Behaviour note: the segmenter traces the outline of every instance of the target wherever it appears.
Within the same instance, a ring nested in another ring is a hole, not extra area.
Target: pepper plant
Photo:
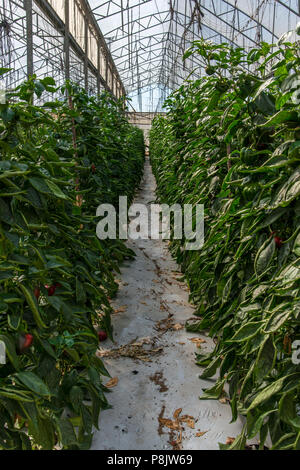
[[[97,98],[89,96],[73,84],[67,83],[62,92],[68,92],[68,98],[39,106],[33,105],[33,98],[56,89],[54,80],[49,77],[42,80],[33,77],[7,96],[7,102],[0,106],[0,339],[6,346],[6,364],[0,365],[0,449],[86,449],[90,447],[93,427],[97,428],[100,410],[109,407],[102,378],[110,375],[96,354],[98,343],[97,328],[102,328],[112,337],[110,318],[111,309],[109,298],[115,295],[117,287],[113,276],[124,258],[131,258],[135,255],[119,240],[99,240],[96,236],[96,207],[102,203],[115,203],[120,194],[132,198],[142,173],[144,154],[142,133],[127,123],[122,102],[116,102],[107,93]]]
[[[289,43],[285,35],[275,47],[266,43],[248,53],[244,49],[198,41],[184,55],[198,54],[205,65],[206,76],[194,82],[185,82],[166,102],[168,116],[155,118],[151,135],[150,155],[158,186],[158,196],[162,202],[169,204],[205,204],[205,243],[200,251],[185,251],[185,240],[172,240],[171,250],[181,266],[191,291],[191,299],[196,303],[199,322],[187,324],[188,331],[208,331],[217,344],[210,355],[197,354],[197,364],[205,368],[201,378],[208,379],[218,374],[218,380],[212,388],[205,390],[202,399],[220,399],[226,395],[231,405],[233,421],[241,414],[246,417],[246,424],[240,436],[230,445],[221,445],[226,449],[245,449],[246,440],[258,436],[262,450],[269,435],[273,449],[300,449],[300,370],[299,359],[293,350],[300,338],[300,143],[300,65],[299,42]]]

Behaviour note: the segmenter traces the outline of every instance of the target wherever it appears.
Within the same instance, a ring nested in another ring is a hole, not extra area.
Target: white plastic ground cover
[[[182,276],[169,251],[167,242],[149,239],[149,240],[129,240],[127,245],[135,251],[136,257],[134,261],[124,263],[118,281],[120,285],[118,296],[113,302],[114,312],[112,316],[115,342],[107,341],[102,343],[98,353],[113,378],[103,381],[112,391],[107,397],[112,408],[101,412],[99,422],[99,430],[95,430],[92,447],[93,450],[207,450],[219,450],[219,444],[235,438],[241,433],[244,422],[241,416],[233,424],[230,405],[226,399],[216,400],[200,400],[203,390],[213,386],[214,380],[204,380],[199,377],[203,370],[195,364],[195,353],[209,353],[215,346],[213,340],[207,336],[189,332],[184,327],[186,322],[198,321],[194,315],[195,307],[189,303],[189,293],[185,283],[181,281]],[[135,202],[148,205],[155,200],[155,191],[156,185],[149,161],[147,161],[143,180]]]

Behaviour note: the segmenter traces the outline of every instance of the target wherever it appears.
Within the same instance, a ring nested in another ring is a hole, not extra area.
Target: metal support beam
[[[24,0],[24,5],[26,13],[26,32],[27,54],[27,76],[29,77],[33,75],[34,74],[33,57],[33,17],[32,0]]]
[[[111,88],[114,94],[115,94],[115,80],[113,70],[111,74],[112,79]]]
[[[299,8],[299,12],[298,12],[285,3],[281,0],[276,0],[279,4],[288,9],[289,11],[297,16],[298,15],[300,15],[300,10]]]
[[[88,44],[89,24],[88,19],[89,18],[85,17],[85,24],[84,43],[85,54],[84,57],[84,77],[85,89],[87,92],[89,87],[88,78],[88,59],[89,49]]]
[[[100,91],[101,83],[100,77],[101,59],[101,46],[99,41],[97,41],[97,77],[97,92],[99,96],[101,89]]]
[[[69,0],[65,0],[65,26],[64,45],[65,65],[65,76],[66,80],[70,80],[70,28],[69,30],[70,22],[70,15]]]

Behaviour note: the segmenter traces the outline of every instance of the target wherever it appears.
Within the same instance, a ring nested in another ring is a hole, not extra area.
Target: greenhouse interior
[[[152,451],[152,465],[192,464],[195,451],[255,450],[300,450],[300,0],[0,0],[0,450],[110,451],[111,463],[146,469],[145,451]]]

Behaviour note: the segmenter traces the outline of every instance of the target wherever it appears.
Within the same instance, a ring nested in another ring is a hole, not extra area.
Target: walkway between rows
[[[218,442],[225,443],[228,437],[235,437],[241,432],[242,424],[240,420],[233,424],[229,424],[231,420],[230,405],[217,401],[199,401],[203,388],[210,388],[214,382],[199,379],[201,370],[195,363],[195,354],[199,345],[205,353],[213,348],[212,340],[208,337],[186,332],[183,326],[187,320],[193,318],[194,308],[188,301],[189,294],[186,285],[180,281],[179,268],[171,257],[166,242],[151,240],[128,241],[129,246],[136,252],[136,260],[125,264],[121,270],[119,295],[114,302],[115,313],[113,319],[115,343],[105,342],[101,348],[100,353],[113,379],[110,383],[112,387],[108,399],[113,408],[100,413],[100,431],[95,432],[92,449],[100,450],[147,450],[198,449],[207,450],[218,449]],[[148,162],[146,162],[144,177],[135,202],[149,205],[155,201],[155,180]]]

